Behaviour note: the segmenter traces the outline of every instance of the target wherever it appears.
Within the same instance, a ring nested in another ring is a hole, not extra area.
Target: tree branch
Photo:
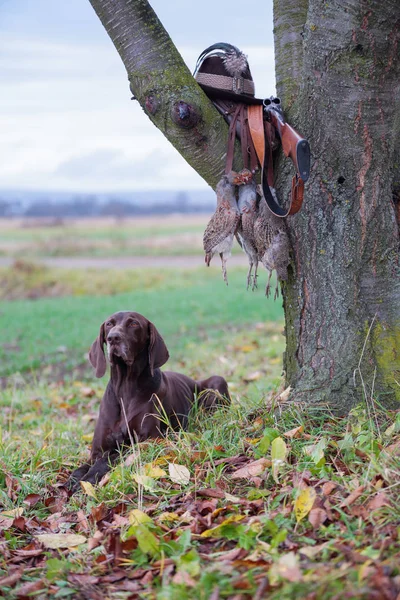
[[[188,163],[214,188],[224,170],[228,130],[228,126],[196,82],[154,11],[146,0],[89,0],[110,37],[120,56],[127,71],[132,92],[150,119],[162,132]],[[240,161],[239,151],[237,156]]]

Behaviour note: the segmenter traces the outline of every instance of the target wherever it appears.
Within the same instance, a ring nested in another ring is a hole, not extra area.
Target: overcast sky
[[[208,187],[148,119],[136,101],[131,101],[126,72],[118,55],[88,0],[0,0],[0,188],[85,191],[106,191],[152,189],[205,189]],[[192,72],[197,57],[208,45],[221,41],[233,43],[247,54],[256,87],[256,95],[261,97],[273,94],[275,89],[273,59],[272,0],[204,0],[184,3],[180,0],[149,0]]]

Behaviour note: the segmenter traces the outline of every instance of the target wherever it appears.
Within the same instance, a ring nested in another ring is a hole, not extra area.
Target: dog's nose
[[[107,341],[110,343],[119,343],[121,340],[120,335],[118,331],[110,331],[107,336]]]

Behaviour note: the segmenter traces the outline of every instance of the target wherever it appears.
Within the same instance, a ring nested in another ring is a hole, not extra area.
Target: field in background
[[[169,255],[173,256],[202,254],[202,234],[210,216],[203,214],[198,216],[194,215],[167,215],[151,217],[123,218],[52,219],[48,218],[10,219],[0,219],[0,256],[7,257],[22,258],[31,257],[90,257],[145,256]],[[236,243],[234,252],[242,252]]]

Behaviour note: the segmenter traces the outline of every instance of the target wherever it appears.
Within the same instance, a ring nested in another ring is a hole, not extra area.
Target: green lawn
[[[142,313],[156,324],[168,343],[173,361],[179,361],[200,341],[215,345],[229,342],[229,332],[238,328],[245,329],[250,333],[255,323],[278,322],[281,330],[283,316],[281,302],[266,298],[262,287],[254,292],[247,292],[245,288],[246,271],[241,269],[229,271],[229,287],[224,284],[219,271],[203,268],[198,270],[151,272],[133,271],[123,273],[124,286],[130,286],[131,291],[104,296],[66,296],[33,300],[19,300],[1,303],[0,329],[8,334],[0,342],[0,376],[8,375],[16,371],[22,372],[57,362],[67,362],[69,366],[82,363],[84,354],[97,334],[100,325],[108,315],[119,310],[132,310]],[[46,277],[57,280],[66,276],[65,272],[45,270]],[[107,273],[102,273],[102,280],[107,289]],[[283,349],[283,337],[279,346]],[[85,276],[90,279],[90,271]]]

